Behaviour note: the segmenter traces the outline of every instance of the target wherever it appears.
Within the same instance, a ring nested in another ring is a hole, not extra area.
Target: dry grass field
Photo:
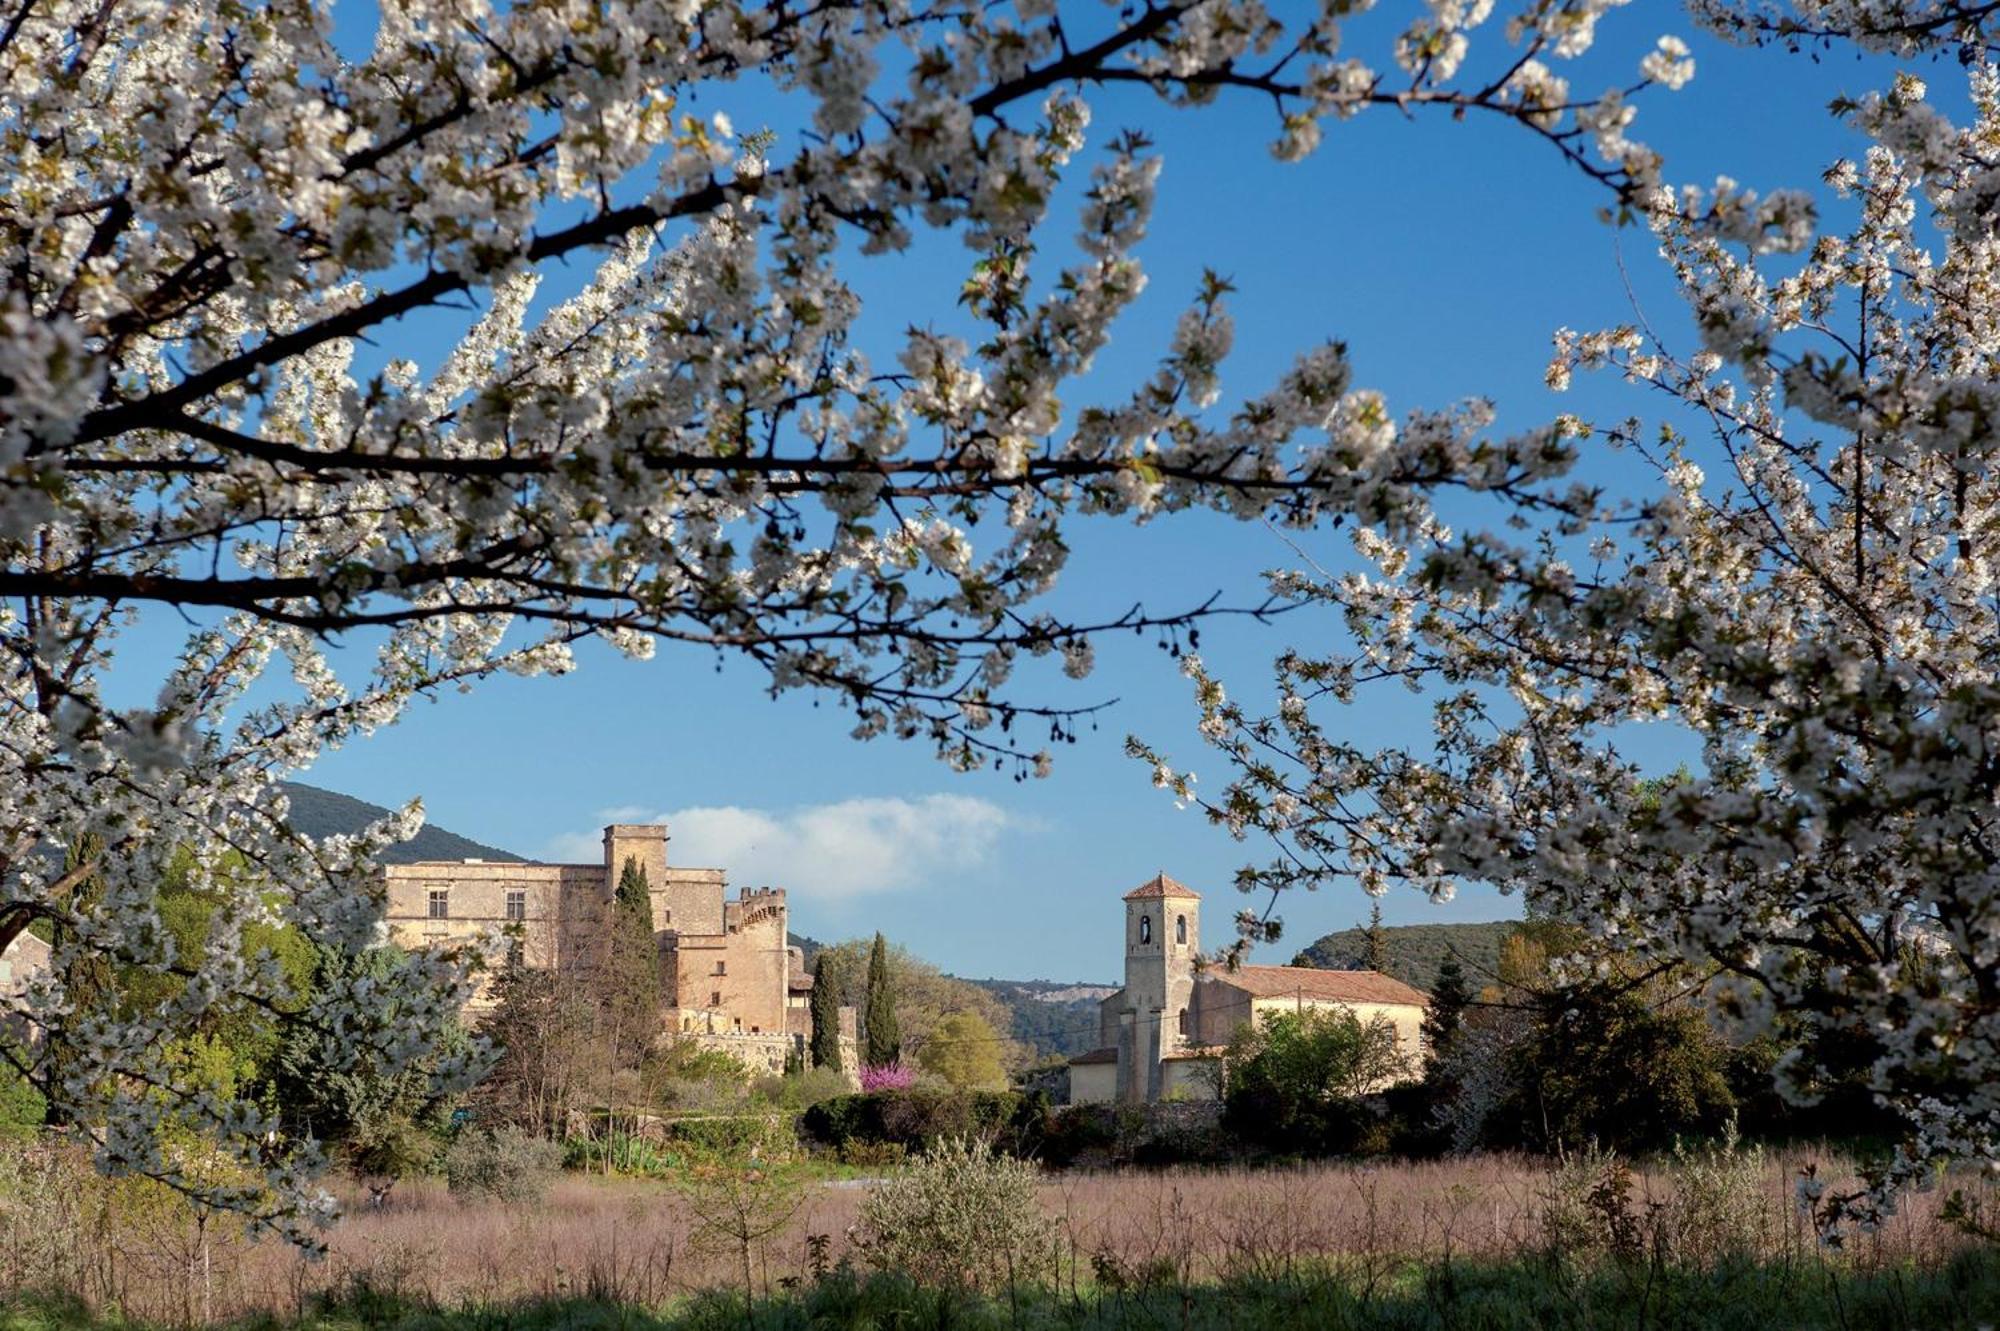
[[[214,1323],[256,1314],[295,1318],[357,1290],[410,1306],[457,1308],[579,1299],[656,1308],[707,1290],[742,1290],[745,1246],[756,1295],[781,1298],[846,1259],[865,1271],[853,1234],[868,1180],[807,1181],[796,1194],[797,1211],[768,1235],[747,1244],[722,1239],[703,1203],[666,1184],[567,1175],[536,1205],[461,1200],[429,1180],[401,1184],[377,1207],[357,1188],[343,1187],[346,1214],[329,1233],[326,1257],[310,1261],[275,1242],[245,1243],[219,1222],[198,1228],[179,1210],[97,1206],[90,1187],[73,1189],[73,1206],[9,1207],[0,1217],[0,1278],[9,1289],[60,1289],[95,1307],[162,1324]],[[1059,1225],[1060,1260],[1042,1285],[1076,1298],[1089,1291],[1282,1282],[1333,1272],[1363,1297],[1405,1278],[1413,1266],[1499,1264],[1597,1252],[1613,1242],[1589,1196],[1600,1177],[1587,1162],[1565,1170],[1524,1158],[1493,1156],[1430,1163],[1323,1164],[1284,1169],[1052,1175],[1039,1189],[1043,1208]],[[1938,1192],[1917,1196],[1886,1226],[1830,1260],[1791,1205],[1793,1179],[1804,1157],[1738,1157],[1723,1181],[1671,1163],[1633,1171],[1621,1210],[1642,1225],[1643,1242],[1685,1263],[1735,1256],[1802,1268],[1835,1259],[1848,1272],[1937,1270],[1971,1241],[1941,1218]],[[1991,1184],[1959,1184],[1991,1203]]]

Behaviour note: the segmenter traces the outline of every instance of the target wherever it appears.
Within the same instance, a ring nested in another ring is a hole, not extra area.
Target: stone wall
[[[809,1057],[806,1037],[787,1034],[738,1034],[731,1032],[698,1032],[688,1036],[698,1048],[724,1053],[745,1067],[751,1074],[782,1074],[789,1056],[796,1052],[800,1058]],[[858,1086],[859,1049],[852,1036],[843,1036],[841,1042],[842,1071],[851,1085]]]
[[[392,940],[406,949],[475,944],[499,954],[510,929],[519,934],[526,964],[539,968],[585,969],[592,963],[592,947],[601,925],[605,870],[600,866],[543,865],[485,861],[419,863],[384,867],[386,922]],[[472,1001],[475,1007],[487,1004],[489,972],[481,981]],[[431,914],[432,894],[442,892],[443,917]]]
[[[660,886],[655,895],[656,927],[663,930],[671,929],[684,934],[720,934],[724,932],[725,873],[722,869],[668,868],[662,878],[652,880]]]

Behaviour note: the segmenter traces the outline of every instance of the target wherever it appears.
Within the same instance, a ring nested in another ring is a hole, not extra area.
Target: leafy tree
[[[325,1144],[357,1170],[392,1177],[427,1171],[435,1162],[459,1100],[460,1084],[428,1058],[407,1059],[365,1043],[358,1047],[316,1023],[299,1023],[287,1031],[272,1077],[272,1097],[289,1133]],[[351,957],[322,951],[314,975],[315,992],[327,994],[355,985],[376,993],[379,1019],[392,1023],[406,1003],[421,1007],[425,995],[400,993],[392,982],[403,973],[401,949],[384,945]],[[486,1049],[454,1023],[448,1045],[434,1057],[462,1066],[483,1067]]]
[[[866,1063],[871,1066],[887,1066],[900,1061],[901,1039],[897,1020],[895,987],[884,937],[878,931],[873,938],[867,973],[865,1020]]]
[[[841,1004],[838,957],[832,953],[822,950],[814,959],[810,1006],[811,1028],[810,1046],[811,1062],[814,1067],[844,1070],[841,1051],[839,1012]]]
[[[945,1017],[916,1051],[916,1063],[923,1070],[941,1077],[957,1089],[981,1089],[1004,1087],[1008,1077],[997,1052],[1001,1039],[986,1021],[975,1013],[954,1013]]]
[[[1276,1149],[1311,1152],[1348,1150],[1363,1115],[1355,1103],[1360,1097],[1383,1088],[1409,1072],[1392,1023],[1380,1017],[1365,1022],[1351,1010],[1310,1008],[1297,1012],[1268,1013],[1238,1028],[1223,1057],[1225,1118],[1232,1131]]]
[[[1018,1030],[1008,1006],[990,985],[948,975],[902,946],[891,943],[886,944],[886,965],[894,1002],[894,1016],[900,1043],[914,1050],[934,1032],[939,1022],[954,1012],[975,1012],[996,1031],[1008,1036],[999,1046],[1002,1064],[1013,1068],[1026,1057],[1022,1044],[1011,1036]],[[854,1008],[865,1028],[874,940],[871,936],[830,945],[822,952],[838,963],[838,981],[843,1003]],[[867,1061],[865,1029],[860,1034],[862,1058]],[[1095,1022],[1094,1003],[1082,1014]],[[1020,1006],[1054,1007],[1028,1001]],[[1076,1013],[1071,1013],[1071,1025],[1076,1024]]]
[[[568,1116],[592,1072],[592,1006],[572,973],[526,965],[518,944],[511,949],[493,985],[494,1006],[480,1029],[495,1047],[495,1064],[474,1093],[486,1115],[539,1136],[562,1136]]]
[[[1515,1102],[1495,1116],[1495,1144],[1549,1149],[1592,1142],[1629,1151],[1665,1148],[1677,1137],[1711,1135],[1722,1128],[1736,1105],[1726,1077],[1728,1049],[1698,1009],[1688,1004],[1655,1005],[1639,992],[1619,984],[1590,983],[1546,999],[1527,1038],[1513,1047]]]

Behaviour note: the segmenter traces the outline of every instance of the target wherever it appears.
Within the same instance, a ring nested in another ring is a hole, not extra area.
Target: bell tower
[[[1118,1044],[1118,1095],[1123,1101],[1146,1101],[1158,1099],[1163,1089],[1162,1057],[1187,1045],[1183,1027],[1192,997],[1195,959],[1199,956],[1198,894],[1162,873],[1125,895],[1125,1011],[1121,1014]]]

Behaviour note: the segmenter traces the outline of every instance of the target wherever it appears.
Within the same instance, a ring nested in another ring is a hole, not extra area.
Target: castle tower
[[[656,895],[667,883],[667,829],[664,824],[614,824],[604,827],[603,839],[607,881],[607,895],[614,894],[627,859],[635,860],[646,875],[650,890]]]
[[[1119,1099],[1132,1102],[1158,1099],[1163,1089],[1162,1057],[1187,1045],[1184,1026],[1193,991],[1194,963],[1199,954],[1198,894],[1161,872],[1125,896],[1125,1011],[1121,1014],[1118,1047]]]

